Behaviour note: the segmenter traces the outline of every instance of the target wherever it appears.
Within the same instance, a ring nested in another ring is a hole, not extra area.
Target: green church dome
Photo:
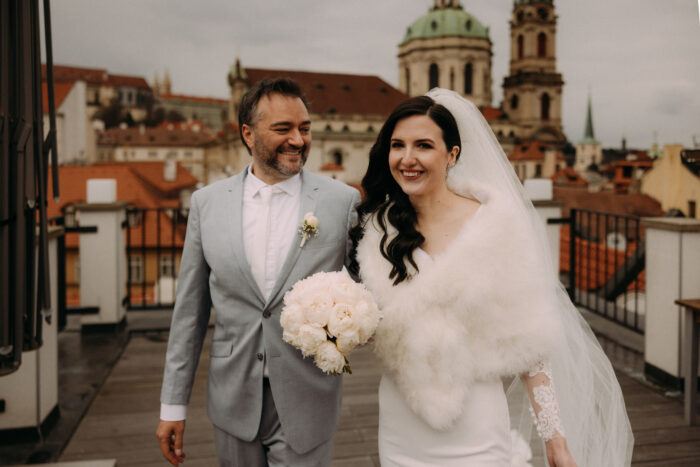
[[[402,45],[414,39],[422,39],[454,36],[463,37],[489,38],[489,29],[481,24],[475,17],[464,10],[461,8],[435,8],[416,20],[407,30],[401,44]]]

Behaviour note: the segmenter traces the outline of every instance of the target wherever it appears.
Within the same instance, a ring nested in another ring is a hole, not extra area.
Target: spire
[[[152,89],[155,96],[158,97],[160,94],[160,85],[158,77],[158,73],[156,71],[154,78]]]
[[[167,95],[171,94],[171,83],[169,75],[167,68],[164,73],[162,84],[161,93],[165,95]]]
[[[459,0],[434,0],[434,8],[432,9],[445,9],[449,8],[460,9],[461,7]]]
[[[590,94],[589,92],[587,111],[586,124],[584,136],[584,141],[595,141],[595,139],[592,118],[592,107]]]

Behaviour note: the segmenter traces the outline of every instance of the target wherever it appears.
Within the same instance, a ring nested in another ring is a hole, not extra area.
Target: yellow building
[[[682,145],[665,145],[661,158],[656,160],[652,168],[645,173],[641,180],[641,192],[658,200],[661,204],[663,210],[678,209],[687,217],[697,218],[697,206],[700,199],[700,178],[698,174],[700,155],[700,150],[684,150]]]

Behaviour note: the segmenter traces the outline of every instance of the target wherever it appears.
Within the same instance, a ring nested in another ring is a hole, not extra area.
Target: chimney
[[[176,180],[177,172],[177,167],[176,162],[174,157],[167,157],[164,163],[163,170],[163,177],[165,181],[172,182]]]

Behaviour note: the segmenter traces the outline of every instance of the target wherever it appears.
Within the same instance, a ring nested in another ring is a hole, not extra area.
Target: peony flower
[[[326,341],[318,347],[315,357],[315,363],[323,372],[330,374],[340,374],[343,370],[345,366],[345,358],[342,354],[331,341]]]
[[[322,328],[307,324],[301,326],[296,340],[299,348],[305,357],[315,355],[318,350],[320,345],[327,342],[327,332]]]

